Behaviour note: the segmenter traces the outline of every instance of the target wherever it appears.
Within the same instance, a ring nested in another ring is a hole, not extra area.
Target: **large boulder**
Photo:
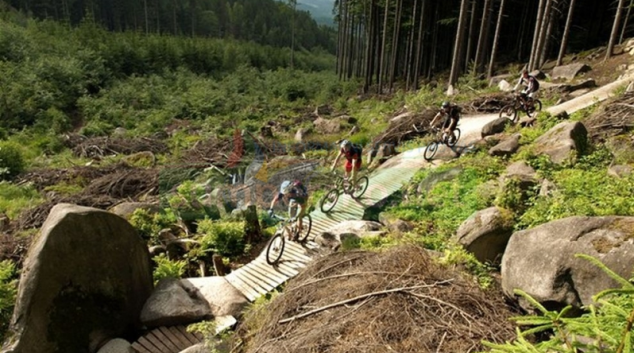
[[[507,177],[520,176],[524,176],[533,178],[537,178],[536,171],[524,161],[517,161],[507,166],[505,176]]]
[[[515,289],[523,290],[538,301],[550,308],[559,309],[567,304],[578,308],[593,303],[592,296],[607,288],[620,288],[619,284],[604,272],[587,260],[576,258],[574,254],[586,254],[598,259],[610,269],[625,278],[630,278],[634,263],[634,259],[631,255],[634,251],[634,217],[571,217],[547,223],[527,230],[514,233],[509,241],[502,259],[501,270],[503,291],[511,297]],[[527,303],[522,301],[522,305],[528,309]]]
[[[165,278],[159,282],[151,296],[145,304],[141,314],[141,319],[144,325],[150,328],[162,326],[168,326],[185,325],[212,318],[211,308],[209,304],[198,290],[192,284],[173,278]]]
[[[381,223],[371,221],[348,220],[338,224],[317,235],[315,242],[320,245],[328,248],[335,249],[337,248],[347,239],[357,240],[369,236],[382,235],[386,233],[381,230],[383,226]]]
[[[319,116],[313,123],[316,131],[323,134],[330,134],[339,133],[341,129],[341,120],[337,119],[325,119]]]
[[[548,155],[553,163],[561,164],[571,159],[575,160],[578,154],[586,148],[587,144],[587,131],[584,125],[579,122],[562,122],[557,125],[534,141],[533,145],[536,153]]]
[[[590,71],[592,69],[588,65],[581,63],[575,63],[561,66],[556,66],[553,70],[551,75],[552,79],[565,78],[563,79],[571,80],[575,78],[578,74]]]
[[[109,341],[102,347],[98,351],[97,353],[136,353],[131,344],[127,341],[123,339],[117,338]]]
[[[519,148],[519,144],[520,134],[514,134],[496,145],[490,149],[489,148],[488,154],[492,156],[502,156],[507,157],[515,153]]]
[[[154,204],[150,203],[136,202],[122,202],[112,207],[109,211],[113,213],[126,219],[129,219],[132,214],[138,209],[144,210],[152,214],[158,213],[162,210],[159,205]]]
[[[631,166],[627,165],[613,165],[608,168],[608,170],[607,174],[614,177],[619,178],[623,178],[627,177],[632,174],[632,172],[633,168]]]
[[[97,348],[110,339],[118,337],[133,338],[141,328],[140,313],[152,290],[151,264],[147,248],[134,228],[122,218],[107,211],[67,204],[59,204],[53,207],[41,230],[41,233],[29,250],[19,284],[18,295],[10,330],[13,335],[3,352],[21,353],[86,352],[96,352]]]
[[[512,214],[508,211],[500,209],[496,207],[492,207],[483,210],[477,211],[461,224],[453,238],[454,241],[464,246],[466,250],[474,254],[477,259],[482,262],[499,262],[513,231]]]
[[[488,123],[482,128],[481,135],[482,138],[499,133],[503,132],[506,126],[511,122],[508,118],[504,117],[502,117],[494,120]]]
[[[379,222],[385,226],[390,232],[399,234],[400,233],[404,233],[412,231],[414,228],[413,224],[407,221],[398,218],[385,212],[381,212],[379,215]]]
[[[181,279],[186,287],[195,287],[206,301],[209,303],[214,317],[227,316],[240,317],[244,308],[245,308],[249,301],[231,284],[224,277],[212,276],[210,277],[204,277]]]

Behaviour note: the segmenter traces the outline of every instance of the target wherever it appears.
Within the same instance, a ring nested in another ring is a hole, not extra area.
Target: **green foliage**
[[[16,219],[23,210],[34,207],[43,202],[44,200],[40,194],[31,184],[19,185],[19,186],[9,182],[3,181],[5,182],[0,182],[0,212],[4,213],[11,219]]]
[[[244,222],[228,221],[214,221],[207,219],[198,222],[198,234],[202,235],[201,246],[203,250],[210,250],[221,255],[230,257],[242,255],[245,251],[244,234]]]
[[[345,237],[342,242],[341,249],[344,250],[362,249],[363,250],[373,250],[384,249],[395,245],[399,242],[395,238],[388,236],[382,236],[378,235],[376,236],[352,237]]]
[[[634,341],[631,332],[631,325],[634,320],[634,285],[608,268],[598,260],[585,254],[578,254],[575,256],[591,262],[600,268],[621,285],[621,288],[609,289],[596,294],[593,299],[598,305],[591,304],[586,308],[586,312],[579,317],[569,317],[570,305],[560,311],[549,311],[529,295],[521,290],[514,291],[524,298],[539,311],[542,315],[531,315],[512,318],[519,325],[527,328],[523,330],[517,329],[518,335],[516,340],[502,344],[496,344],[489,342],[482,342],[495,353],[532,352],[546,352],[553,351],[569,353],[586,352],[592,353],[609,352],[623,353],[630,352]],[[550,333],[544,341],[532,342],[528,339],[535,333]]]
[[[177,223],[177,217],[171,209],[167,209],[162,212],[156,213],[140,208],[134,211],[130,217],[129,221],[131,225],[133,225],[144,239],[149,239],[151,244],[157,245],[160,243],[158,237],[159,232],[163,229],[169,228]]]
[[[6,180],[11,179],[20,173],[25,169],[25,162],[19,148],[15,145],[11,143],[3,142],[5,143],[0,143],[0,180]]]
[[[153,277],[155,285],[162,279],[167,278],[181,278],[185,271],[187,264],[186,260],[171,260],[163,253],[154,257],[153,256],[153,261],[157,264],[153,272]]]
[[[561,122],[544,110],[537,115],[537,120],[534,127],[525,127],[520,130],[521,136],[520,141],[520,145],[527,145],[533,142],[539,137],[559,123]],[[515,159],[522,159],[523,156],[519,156]]]
[[[16,271],[15,266],[10,260],[0,261],[0,341],[4,340],[4,334],[6,333],[16,299],[17,291],[17,281],[15,278]]]
[[[490,287],[494,282],[494,280],[491,275],[492,268],[486,264],[479,262],[472,253],[468,252],[461,246],[452,244],[444,250],[444,255],[441,259],[440,263],[447,265],[455,265],[460,266],[466,270],[469,273],[475,276],[481,288],[486,289]]]

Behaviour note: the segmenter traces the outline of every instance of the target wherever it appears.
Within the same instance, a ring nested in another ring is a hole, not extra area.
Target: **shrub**
[[[245,250],[244,235],[244,222],[238,221],[214,221],[206,219],[198,223],[198,234],[202,235],[201,246],[203,250],[209,249],[223,256],[238,256],[243,254]]]
[[[153,213],[147,210],[139,208],[134,211],[130,217],[129,221],[131,225],[133,225],[144,239],[149,239],[151,244],[155,245],[159,244],[158,233],[163,229],[169,228],[173,225],[177,223],[177,217],[171,209],[168,209],[163,212],[157,213]]]
[[[25,167],[25,162],[19,148],[11,143],[5,143],[0,144],[0,180],[6,180],[11,179],[23,171]]]
[[[17,281],[15,278],[15,265],[9,259],[4,261],[0,262],[0,341],[4,341],[4,334],[6,333],[16,299],[17,289]]]
[[[186,260],[171,260],[167,258],[165,254],[161,254],[154,257],[153,260],[157,265],[153,272],[153,277],[155,285],[159,281],[164,278],[181,278],[185,271],[187,264]]]
[[[44,201],[40,194],[32,185],[28,184],[19,186],[3,180],[0,184],[0,212],[5,213],[10,219],[14,219],[25,209],[37,206],[39,204]]]

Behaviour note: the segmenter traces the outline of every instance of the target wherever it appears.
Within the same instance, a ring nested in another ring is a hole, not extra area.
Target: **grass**
[[[16,185],[9,182],[0,182],[0,212],[6,214],[11,219],[17,218],[22,211],[36,206],[44,202],[44,200],[37,190],[31,185]]]

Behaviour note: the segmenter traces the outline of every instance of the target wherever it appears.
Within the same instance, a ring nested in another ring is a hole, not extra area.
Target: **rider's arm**
[[[353,158],[352,162],[352,166],[351,177],[353,181],[356,181],[356,175],[358,159],[361,158],[358,154],[357,156],[356,154],[357,158]]]
[[[334,169],[338,163],[340,158],[341,158],[342,152],[341,154],[341,150],[339,150],[337,157],[336,157],[334,162],[332,166],[331,167],[331,171],[334,171]]]
[[[513,91],[516,91],[522,83],[523,79],[523,78],[521,75],[517,83],[513,89]]]
[[[270,209],[274,209],[273,208],[275,205],[279,200],[280,194],[277,194],[273,199],[270,205]]]
[[[439,111],[430,123],[430,126],[434,126],[436,124],[436,120],[442,116],[442,113],[440,112]]]

